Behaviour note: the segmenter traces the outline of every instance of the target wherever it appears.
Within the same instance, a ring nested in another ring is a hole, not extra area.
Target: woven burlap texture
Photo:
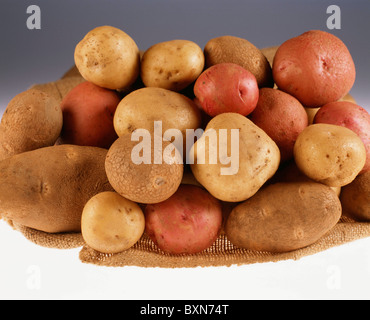
[[[270,262],[276,262],[286,260],[298,260],[303,257],[315,254],[337,246],[370,236],[370,223],[355,222],[343,217],[337,225],[317,242],[307,247],[295,251],[284,253],[273,253],[247,250],[238,248],[232,245],[225,235],[221,234],[214,244],[209,248],[201,253],[189,255],[175,255],[164,253],[144,234],[140,241],[132,248],[124,252],[117,254],[102,254],[92,249],[85,244],[81,235],[77,233],[73,234],[49,234],[18,225],[12,224],[13,228],[19,231],[29,240],[38,245],[50,248],[65,249],[82,247],[78,257],[82,262],[101,266],[114,267],[136,266],[141,267],[182,268],[187,268],[221,266],[242,265]]]

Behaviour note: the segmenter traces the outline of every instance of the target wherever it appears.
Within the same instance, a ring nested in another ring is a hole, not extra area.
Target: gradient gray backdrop
[[[370,0],[254,0],[250,1],[234,0],[65,0],[35,0],[31,1],[17,0],[0,0],[1,5],[0,12],[0,108],[1,114],[8,103],[13,97],[33,84],[54,81],[73,65],[73,55],[75,46],[88,31],[97,26],[110,25],[120,28],[132,36],[142,51],[157,42],[181,38],[196,41],[202,48],[210,38],[223,35],[232,35],[245,38],[259,47],[277,45],[288,39],[311,29],[327,30],[326,21],[329,16],[326,12],[328,5],[337,4],[342,9],[342,29],[330,31],[341,38],[349,47],[357,67],[357,79],[352,92],[358,103],[369,110],[370,98],[369,76],[370,72]],[[26,24],[27,17],[26,8],[33,3],[41,8],[42,30],[28,30]]]

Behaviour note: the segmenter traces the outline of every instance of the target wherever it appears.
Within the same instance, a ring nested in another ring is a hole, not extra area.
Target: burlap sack
[[[282,253],[276,254],[265,252],[247,250],[238,248],[232,245],[224,234],[220,235],[214,244],[208,249],[198,254],[188,255],[173,255],[162,252],[145,234],[139,242],[132,248],[124,252],[117,254],[103,254],[96,251],[87,246],[84,242],[81,234],[49,234],[14,224],[12,224],[13,228],[19,231],[29,240],[38,245],[50,248],[65,249],[82,247],[79,257],[82,262],[101,266],[118,267],[130,266],[147,267],[176,268],[186,268],[220,266],[243,265],[268,262],[275,262],[285,260],[297,260],[305,256],[311,255],[339,245],[363,238],[370,237],[370,223],[365,223],[355,222],[347,218],[343,217],[337,225],[327,234],[314,244],[302,249],[286,253]]]

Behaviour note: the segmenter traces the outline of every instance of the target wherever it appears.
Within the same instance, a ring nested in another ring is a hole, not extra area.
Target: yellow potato
[[[360,138],[351,130],[344,127],[327,124],[315,124],[307,127],[298,137],[294,149],[294,158],[299,169],[307,176],[313,180],[317,181],[332,187],[341,187],[352,182],[363,168],[366,160],[366,150],[364,145]]]
[[[134,40],[127,34],[121,30],[110,26],[101,26],[92,30],[77,44],[74,55],[76,67],[84,79],[104,88],[122,90],[134,83],[139,74],[140,64],[140,57],[139,50]]]
[[[184,139],[181,140],[184,147],[186,146],[185,142],[186,132],[187,128],[196,130],[201,124],[201,114],[198,108],[192,100],[179,93],[165,89],[159,88],[149,87],[133,91],[122,99],[117,108],[114,117],[114,127],[118,136],[130,134],[137,129],[143,129],[147,130],[154,135],[154,129],[155,121],[161,121],[161,124],[163,133],[170,129],[176,129],[180,131]]]
[[[149,48],[143,55],[141,62],[141,78],[146,87],[159,87],[175,91],[179,91],[185,88],[195,81],[203,70],[205,61],[202,49],[194,42],[186,40],[173,40],[169,41],[158,43]]]
[[[244,201],[255,194],[269,178],[273,176],[277,170],[280,162],[280,152],[275,142],[262,130],[245,117],[239,114],[233,113],[223,113],[213,118],[207,126],[205,132],[202,136],[193,146],[190,152],[190,159],[194,158],[194,164],[191,164],[192,171],[196,179],[215,197],[223,201],[236,202]],[[220,138],[224,137],[227,132],[227,149]],[[218,148],[219,142],[223,147]],[[215,155],[216,161],[212,160]],[[215,137],[212,133],[216,132]]]
[[[118,253],[126,250],[130,248],[140,239],[144,232],[145,228],[145,219],[144,214],[139,205],[122,197],[115,192],[102,192],[91,198],[86,204],[83,210],[81,224],[82,235],[86,243],[92,248],[100,252],[107,253]]]

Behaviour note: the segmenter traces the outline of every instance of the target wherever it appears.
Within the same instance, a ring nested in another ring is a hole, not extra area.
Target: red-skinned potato
[[[259,127],[264,130],[279,147],[281,155],[281,161],[285,161],[291,159],[293,156],[293,151],[295,142],[300,132],[301,132],[308,126],[308,118],[305,109],[297,99],[290,95],[277,89],[265,88],[261,88],[257,106],[250,116],[250,119]]]
[[[314,123],[321,123],[332,124],[342,126],[352,130],[359,136],[365,145],[367,157],[366,158],[366,163],[363,169],[360,173],[366,172],[370,170],[370,114],[363,108],[358,105],[351,102],[345,101],[340,101],[336,102],[329,103],[320,108],[316,115],[314,119]]]
[[[327,103],[339,100],[349,92],[355,81],[356,74],[354,62],[348,49],[344,43],[337,37],[327,32],[316,30],[312,30],[286,41],[278,48],[273,61],[273,76],[278,88],[294,96],[306,107],[318,108]]]
[[[168,253],[177,254],[185,253],[192,254],[200,252],[211,246],[217,238],[221,230],[222,224],[222,207],[221,202],[216,199],[203,189],[197,186],[184,184],[180,186],[177,192],[167,200],[156,204],[147,205],[145,209],[146,233],[161,250]]]
[[[114,113],[120,100],[119,94],[115,91],[100,87],[90,82],[86,81],[77,86],[68,93],[61,103],[61,107],[63,114],[63,127],[59,143],[62,144],[71,144],[85,146],[92,146],[104,148],[109,148],[113,142],[117,139],[117,135],[114,129],[113,122]]]
[[[238,113],[245,116],[251,113],[257,105],[259,88],[255,76],[250,72],[237,64],[231,63],[219,63],[205,70],[198,78],[194,86],[194,93],[197,98],[202,109],[209,115],[213,117],[222,113],[231,112]]]

